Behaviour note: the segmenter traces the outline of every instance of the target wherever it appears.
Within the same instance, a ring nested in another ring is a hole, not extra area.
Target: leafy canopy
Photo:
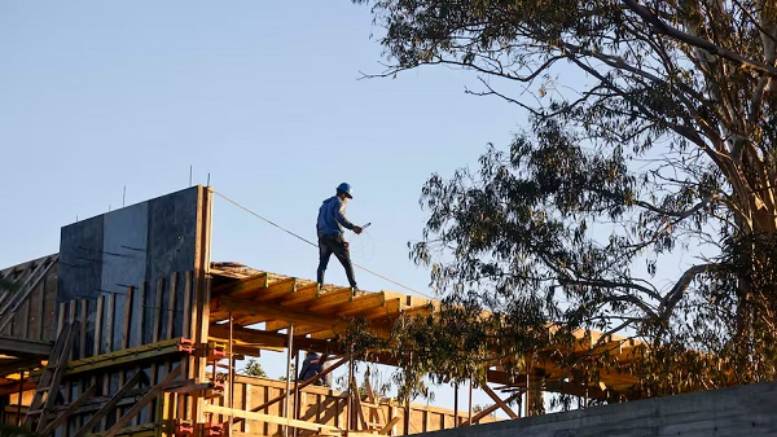
[[[420,66],[448,65],[474,72],[482,86],[469,94],[502,98],[529,114],[530,129],[504,148],[489,148],[475,169],[462,169],[449,178],[434,174],[423,187],[421,205],[429,212],[423,239],[410,247],[413,260],[432,267],[432,282],[456,316],[403,323],[404,346],[417,352],[403,363],[407,370],[455,379],[521,352],[546,351],[555,343],[567,341],[578,327],[645,339],[650,352],[632,370],[644,380],[635,396],[775,378],[777,372],[775,273],[777,221],[777,169],[775,165],[777,86],[777,1],[760,1],[514,0],[378,0],[371,3],[375,22],[386,30],[380,41],[386,52],[387,70],[374,76],[389,77]],[[685,248],[696,261],[666,286],[656,281],[657,269]],[[593,365],[589,359],[557,355],[556,359],[581,383]],[[485,308],[495,313],[486,323],[478,315]],[[556,336],[545,334],[550,323],[560,328]],[[528,370],[524,363],[515,363],[515,375]]]

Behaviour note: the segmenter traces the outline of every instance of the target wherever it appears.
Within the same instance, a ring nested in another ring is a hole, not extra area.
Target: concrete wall
[[[597,437],[613,436],[626,437],[659,436],[696,436],[700,437],[717,436],[777,436],[777,383],[765,383],[719,390],[631,402],[549,415],[423,434],[418,435],[434,437],[482,436],[497,437],[517,436],[524,437]]]

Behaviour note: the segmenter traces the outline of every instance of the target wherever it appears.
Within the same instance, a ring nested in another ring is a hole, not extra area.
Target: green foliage
[[[242,373],[249,376],[262,377],[267,377],[267,375],[260,363],[257,359],[250,358],[247,362],[244,368]],[[282,377],[285,378],[285,375]]]
[[[421,204],[429,213],[422,240],[411,245],[411,258],[432,270],[432,285],[446,300],[440,317],[404,321],[395,329],[404,384],[418,384],[422,374],[431,373],[442,382],[473,376],[482,382],[484,367],[499,360],[517,378],[530,368],[532,359],[553,360],[582,382],[596,379],[597,368],[615,365],[611,357],[562,354],[576,330],[594,329],[644,340],[648,347],[630,370],[643,378],[634,396],[675,392],[777,378],[777,300],[773,292],[777,275],[777,111],[777,2],[674,1],[642,3],[635,1],[377,0],[372,7],[376,23],[386,29],[381,41],[391,64],[380,76],[392,76],[423,65],[449,65],[475,72],[483,88],[468,93],[501,98],[528,114],[531,128],[504,148],[489,147],[475,169],[461,169],[448,178],[434,174],[422,188]],[[657,268],[688,248],[699,260],[668,285],[656,283]],[[527,362],[512,358],[529,351]],[[492,311],[494,317],[481,318],[482,310]]]

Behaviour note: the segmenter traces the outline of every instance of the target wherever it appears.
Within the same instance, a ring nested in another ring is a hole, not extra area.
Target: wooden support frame
[[[472,416],[466,421],[462,423],[462,426],[466,426],[477,423],[484,417],[492,413],[501,407],[497,404],[494,404]],[[523,394],[520,392],[516,392],[501,402],[507,403],[514,400]]]
[[[305,430],[317,432],[321,435],[341,435],[344,433],[339,428],[327,425],[318,424],[305,421],[265,414],[252,411],[246,411],[238,409],[233,409],[212,404],[205,404],[203,408],[205,412],[225,416],[233,416],[241,420],[252,420],[262,422],[270,423],[289,428],[297,428]],[[354,436],[350,432],[348,436]],[[238,423],[237,419],[234,423]]]
[[[78,399],[70,403],[56,418],[51,421],[46,423],[45,427],[40,432],[41,435],[48,435],[54,431],[57,427],[63,423],[75,412],[95,395],[97,386],[92,384],[86,391],[84,391]]]
[[[236,325],[249,325],[263,321],[276,319],[287,321],[291,323],[315,326],[325,329],[346,329],[348,325],[345,321],[334,319],[331,317],[320,316],[303,311],[296,311],[279,305],[271,304],[262,304],[259,306],[254,302],[241,299],[237,299],[225,296],[215,299],[215,305],[217,305],[219,310],[231,311],[235,314],[236,320]],[[254,313],[260,313],[257,315],[253,315]]]
[[[500,398],[487,384],[483,384],[481,387],[486,394],[494,401],[496,405],[500,408],[512,419],[517,419],[521,417],[513,411],[507,404],[507,403]]]
[[[65,371],[65,376],[70,377],[99,370],[131,364],[132,364],[176,354],[182,354],[182,338],[174,338],[159,342],[121,350],[78,360],[68,362]]]
[[[318,374],[298,384],[297,390],[301,390],[306,387],[313,384],[321,378],[327,375],[348,362],[348,358],[342,358],[332,365],[324,369]],[[258,406],[251,409],[250,412],[257,412],[266,408],[286,398],[284,393],[274,398],[269,400]],[[234,423],[238,423],[243,419],[234,420]]]
[[[181,368],[179,366],[167,374],[164,380],[158,384],[152,387],[122,416],[101,436],[104,437],[112,437],[119,433],[129,422],[133,418],[149,403],[162,393],[166,389],[175,383],[177,378],[181,372]]]
[[[118,403],[128,392],[145,378],[144,372],[139,371],[115,393],[111,397],[107,402],[105,402],[99,410],[93,414],[89,421],[82,426],[74,435],[73,437],[83,437],[88,433],[104,419],[106,415],[114,409]]]

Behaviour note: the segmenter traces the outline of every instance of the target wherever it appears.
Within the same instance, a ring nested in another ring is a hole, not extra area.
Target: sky
[[[448,177],[457,168],[474,165],[489,143],[502,147],[527,126],[526,114],[499,99],[465,95],[464,89],[479,87],[474,74],[444,67],[416,69],[393,79],[361,79],[364,73],[381,73],[385,60],[369,7],[342,1],[256,2],[153,1],[137,0],[132,2],[0,0],[0,205],[0,268],[58,251],[60,226],[122,207],[125,186],[127,205],[188,187],[191,167],[195,184],[210,181],[214,189],[262,215],[310,239],[314,239],[317,209],[341,181],[352,184],[354,197],[346,213],[354,223],[373,223],[362,236],[349,235],[354,261],[416,289],[428,290],[429,272],[409,261],[407,242],[419,240],[426,215],[417,204],[422,184],[434,171]],[[261,270],[314,279],[318,251],[217,198],[213,221],[213,261],[236,261]],[[398,290],[395,285],[357,270],[360,288]],[[347,284],[341,267],[333,257],[326,282]],[[283,373],[282,358],[262,360],[272,377]],[[450,406],[451,394],[443,390],[436,403]]]
[[[421,186],[434,171],[448,176],[457,168],[473,164],[489,143],[504,145],[525,126],[525,116],[501,100],[464,95],[465,87],[478,86],[474,75],[444,68],[412,70],[394,79],[360,79],[363,73],[380,73],[384,62],[369,8],[344,1],[255,2],[151,1],[116,2],[0,0],[0,204],[0,268],[58,251],[60,226],[121,207],[125,188],[127,205],[187,187],[191,166],[194,184],[210,181],[215,190],[308,238],[314,238],[317,209],[341,181],[352,183],[354,197],[346,213],[354,223],[373,223],[361,237],[351,236],[353,260],[416,289],[427,290],[428,272],[409,261],[407,243],[419,239],[426,218],[418,203]],[[317,251],[217,198],[213,221],[213,261],[237,261],[259,269],[306,278],[315,278]],[[357,270],[359,286],[367,290],[398,289],[394,285]],[[327,273],[327,282],[348,283],[334,257]],[[282,359],[262,359],[271,376],[282,374]],[[437,403],[448,404],[451,396],[442,394]]]

